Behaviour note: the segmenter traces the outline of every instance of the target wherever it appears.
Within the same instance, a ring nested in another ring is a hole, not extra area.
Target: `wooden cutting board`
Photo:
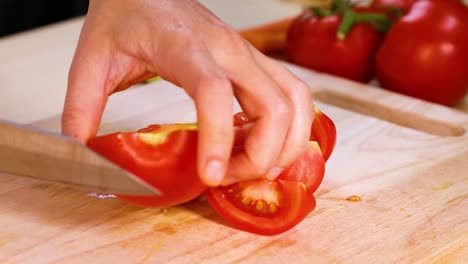
[[[462,261],[468,251],[468,133],[468,114],[393,94],[379,89],[289,66],[293,71],[310,84],[318,100],[335,103],[338,107],[317,101],[317,105],[336,122],[338,134],[337,148],[327,165],[326,178],[317,193],[317,208],[308,218],[291,231],[275,237],[260,237],[231,229],[223,222],[203,199],[164,210],[134,207],[103,194],[88,193],[5,175],[0,177],[0,224],[5,227],[0,230],[0,261],[19,263],[42,261],[56,261],[68,263],[105,262],[124,259],[132,263],[164,263],[171,261],[178,263],[197,263],[203,260],[208,263],[269,261],[285,263],[290,261],[308,263],[312,260],[360,263],[401,262],[436,262],[444,260]],[[100,133],[139,128],[150,123],[183,122],[194,122],[195,114],[191,100],[180,90],[165,81],[133,88],[112,97],[107,108]],[[53,130],[59,129],[59,115],[33,124]],[[359,196],[361,201],[348,201],[351,196]],[[397,125],[392,122],[414,127],[410,128]]]
[[[396,263],[464,263],[468,257],[468,132],[468,114],[463,112],[391,93],[381,89],[352,82],[285,64],[310,85],[317,105],[335,121],[338,133],[336,150],[328,162],[324,181],[317,193],[317,208],[299,225],[286,233],[272,237],[257,236],[232,229],[214,212],[203,198],[180,206],[162,209],[134,207],[106,194],[90,193],[0,173],[0,263],[232,263]],[[20,70],[30,78],[14,79],[32,90],[13,90],[9,85],[0,102],[0,116],[55,131],[60,129],[60,109],[64,78],[63,61],[70,58],[81,21],[77,20],[42,31],[0,42],[0,50],[9,45],[11,53],[0,53],[3,64],[0,68],[2,84],[9,84],[8,75]],[[135,87],[112,96],[105,111],[100,133],[137,129],[153,123],[192,122],[196,120],[193,102],[180,90],[165,81]],[[29,52],[21,58],[30,58],[27,64],[13,57],[18,51]],[[30,50],[17,44],[34,40],[37,45]],[[48,44],[61,40],[64,47],[58,49],[46,48]],[[63,63],[49,63],[40,68],[36,67],[53,57]],[[348,198],[359,197],[359,202]]]

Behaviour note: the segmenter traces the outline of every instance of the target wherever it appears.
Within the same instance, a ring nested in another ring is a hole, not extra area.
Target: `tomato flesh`
[[[274,206],[264,206],[265,200],[261,198],[257,200],[251,196],[245,196],[245,192],[239,191],[243,188],[238,186],[230,187],[211,188],[205,192],[208,201],[218,214],[232,226],[241,230],[261,235],[275,235],[286,231],[292,228],[302,221],[315,207],[316,203],[312,193],[303,183],[280,180],[272,183],[264,180],[254,180],[248,182],[248,185],[244,188],[257,189],[260,194],[268,187],[268,193],[275,192],[278,198]],[[251,205],[245,205],[246,199]],[[259,210],[257,204],[263,204]],[[230,193],[233,187],[235,191]]]
[[[258,180],[250,180],[252,181],[247,181],[225,187],[220,188],[224,194],[226,199],[237,207],[247,212],[265,216],[271,216],[275,214],[280,203],[284,203],[285,202],[280,200],[283,198],[280,191],[281,187],[277,182]]]
[[[309,144],[308,150],[302,155],[292,164],[278,176],[278,180],[279,179],[290,181],[300,182],[306,185],[307,187],[312,193],[316,191],[322,182],[325,171],[325,161],[321,153],[320,148],[316,142],[311,141]]]
[[[308,148],[298,159],[279,175],[275,181],[260,179],[241,182],[226,186],[208,189],[205,193],[211,206],[229,223],[234,227],[246,231],[262,235],[273,235],[281,233],[290,229],[302,221],[315,207],[315,200],[313,194],[320,184],[323,178],[325,170],[325,162],[322,157],[320,148],[316,142],[310,142]]]
[[[327,161],[331,155],[334,149],[336,142],[337,135],[336,131],[336,127],[333,121],[325,114],[316,108],[315,109],[315,116],[311,131],[310,140],[313,141],[317,141],[322,151],[323,158]]]
[[[333,149],[336,133],[334,125],[331,120],[316,109],[316,120],[323,119],[322,121],[314,121],[315,127],[311,128],[312,137],[318,141],[309,141],[309,146],[305,152],[273,181],[259,179],[235,183],[231,185],[214,188],[208,188],[199,179],[196,166],[197,140],[198,133],[194,124],[151,125],[136,132],[124,133],[120,132],[96,137],[86,142],[89,147],[118,165],[136,175],[145,181],[161,190],[163,196],[132,196],[120,194],[116,194],[118,198],[133,204],[146,207],[167,207],[190,201],[205,192],[211,206],[229,223],[234,227],[249,232],[264,235],[275,235],[291,229],[303,220],[316,206],[313,194],[321,183],[325,170],[325,161],[321,154],[326,147],[326,153],[330,153]],[[247,116],[243,113],[239,113],[234,118],[234,124],[238,128],[249,123]],[[233,152],[243,147],[244,131],[239,131]],[[333,138],[327,140],[328,135]]]
[[[331,155],[333,151],[336,144],[336,140],[337,136],[336,127],[333,121],[325,114],[315,107],[314,111],[315,113],[315,117],[311,128],[310,141],[317,141],[321,149],[323,158],[327,161]],[[234,115],[234,126],[242,126],[249,123],[250,121],[246,114],[243,112],[239,112]],[[236,141],[241,141],[240,139]]]
[[[172,125],[164,126],[154,125],[139,131],[143,132],[115,133],[96,137],[88,141],[87,145],[95,151],[158,189],[162,192],[162,196],[135,196],[116,194],[118,198],[133,204],[145,207],[166,207],[187,202],[197,197],[204,192],[207,188],[199,179],[197,172],[196,161],[195,157],[197,152],[197,131],[193,129],[193,125],[188,129],[182,125]]]

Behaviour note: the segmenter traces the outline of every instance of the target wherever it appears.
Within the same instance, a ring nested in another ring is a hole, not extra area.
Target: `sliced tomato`
[[[275,235],[286,231],[292,228],[302,221],[315,207],[315,200],[313,194],[323,179],[325,168],[325,162],[321,155],[320,149],[316,142],[311,142],[309,148],[305,151],[303,155],[278,176],[275,181],[270,181],[262,179],[246,181],[237,183],[227,186],[208,189],[205,194],[210,204],[229,224],[238,229],[257,234],[264,235]]]
[[[236,184],[225,187],[211,188],[205,193],[208,200],[212,207],[231,225],[236,228],[252,233],[263,235],[275,235],[286,231],[292,228],[299,223],[314,209],[316,204],[313,195],[303,183],[297,182],[279,180],[275,182],[270,182],[263,180],[254,180]]]
[[[310,140],[317,141],[322,151],[323,158],[327,161],[331,155],[334,149],[336,142],[337,133],[336,132],[336,127],[334,123],[327,115],[322,112],[317,108],[315,108],[315,116],[314,121],[312,125]]]
[[[174,125],[152,125],[137,132],[131,132],[125,133],[121,132],[95,137],[88,141],[87,145],[92,149],[118,165],[139,177],[162,192],[162,196],[132,196],[120,194],[116,194],[118,198],[133,204],[146,207],[166,207],[187,202],[197,197],[204,192],[207,188],[199,179],[196,166],[197,140],[196,126],[192,124],[178,124]]]
[[[335,147],[337,134],[335,125],[333,121],[325,114],[315,107],[315,117],[311,128],[310,141],[317,141],[322,151],[323,158],[327,161],[331,155]],[[239,112],[234,115],[234,126],[241,126],[251,122],[247,116],[244,112]]]
[[[144,133],[142,132],[157,132],[160,128],[161,130],[162,125],[158,124],[153,124],[149,125],[145,128],[140,129],[136,132]]]
[[[279,179],[285,180],[289,181],[300,182],[306,185],[309,191],[313,193],[317,190],[321,183],[323,179],[325,171],[325,161],[322,155],[320,148],[316,142],[312,141],[309,143],[309,147],[305,153],[299,157],[296,161],[280,174]]]

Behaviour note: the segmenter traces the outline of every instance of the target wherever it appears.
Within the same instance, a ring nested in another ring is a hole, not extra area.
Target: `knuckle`
[[[220,26],[222,36],[223,36],[225,41],[230,44],[232,48],[237,48],[242,49],[246,48],[245,42],[238,32],[232,28],[226,25],[221,25],[223,26]]]
[[[230,27],[223,25],[217,33],[218,34],[217,38],[220,44],[223,48],[218,50],[222,53],[218,55],[222,58],[226,58],[222,61],[237,61],[242,60],[244,63],[251,55],[250,50],[248,46],[247,41],[235,30]]]
[[[239,54],[249,54],[250,56],[250,52],[247,45],[246,44],[245,40],[236,33],[234,34],[236,35],[231,34],[230,37],[230,43],[232,50],[236,51]]]
[[[206,97],[207,94],[211,95],[216,94],[225,93],[229,87],[230,83],[228,79],[219,74],[215,73],[207,73],[202,76],[199,79],[196,86],[196,94],[195,92],[196,99],[199,99],[203,97]]]
[[[292,104],[286,101],[282,100],[281,101],[276,103],[277,104],[271,104],[269,107],[269,112],[273,120],[280,123],[288,123],[292,120],[293,112],[291,105]]]
[[[262,175],[266,174],[272,166],[269,161],[255,154],[255,151],[249,152],[248,150],[246,153],[249,160],[252,165],[252,166],[257,174]],[[254,152],[253,154],[251,153]]]
[[[203,76],[200,79],[197,86],[203,89],[221,89],[225,88],[228,83],[228,80],[224,77],[219,74],[215,73],[208,73]]]
[[[312,99],[312,93],[308,85],[305,83],[301,81],[299,81],[296,86],[295,88],[297,96],[299,99],[305,101],[309,103]]]

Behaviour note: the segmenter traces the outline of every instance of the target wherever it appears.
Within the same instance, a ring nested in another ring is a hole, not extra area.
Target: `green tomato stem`
[[[319,17],[324,17],[333,15],[333,12],[329,9],[324,8],[320,7],[312,7],[310,9],[314,15],[314,16]]]
[[[355,19],[354,12],[350,11],[351,10],[346,10],[343,15],[342,20],[338,28],[337,34],[337,38],[340,40],[344,40],[347,34],[351,29],[355,22]]]
[[[347,0],[333,0],[332,3],[331,10],[335,13],[343,14],[343,13],[351,8],[351,5],[349,1]]]
[[[336,36],[340,40],[344,40],[354,24],[367,22],[371,24],[377,31],[381,32],[385,32],[389,30],[392,25],[392,22],[386,15],[377,13],[357,13],[349,9],[344,12],[342,16],[342,20],[338,28]]]

